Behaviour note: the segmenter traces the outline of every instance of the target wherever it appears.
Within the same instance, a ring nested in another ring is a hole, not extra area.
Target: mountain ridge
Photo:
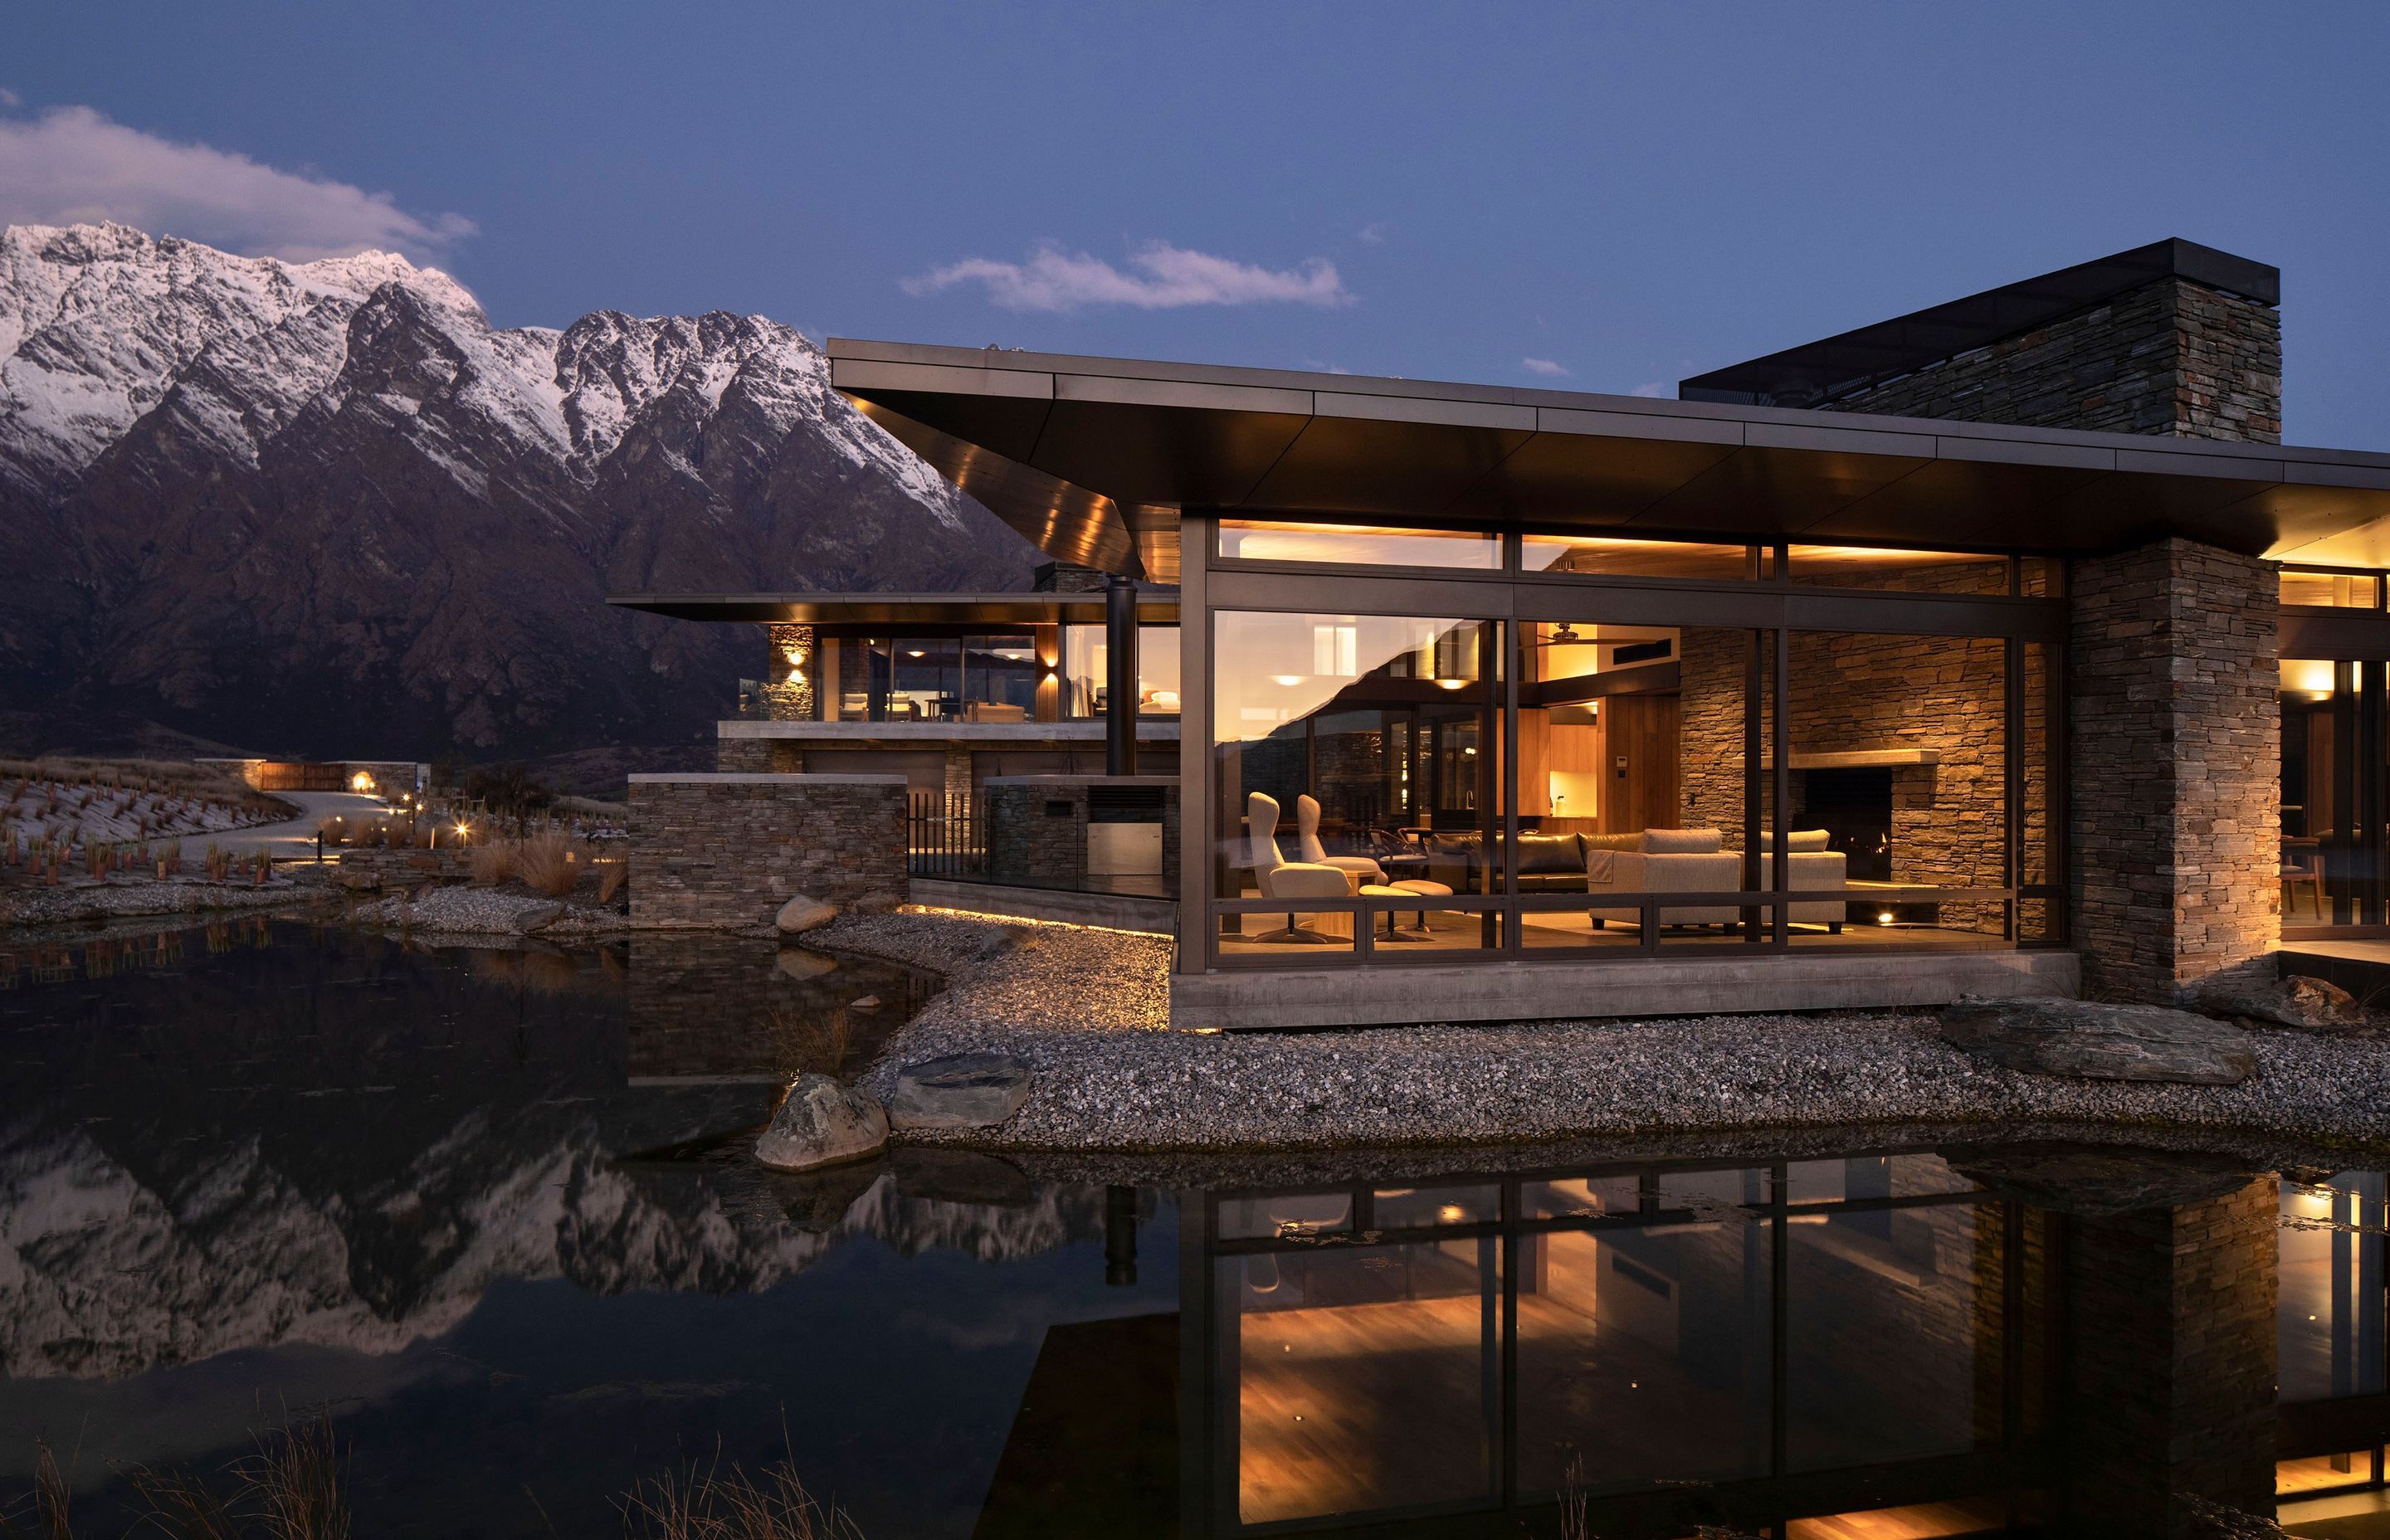
[[[63,735],[15,750],[110,749],[92,738],[181,735],[279,753],[494,757],[699,743],[762,649],[749,628],[696,626],[608,610],[609,591],[1021,588],[1035,553],[831,390],[822,352],[792,327],[726,312],[644,318],[597,310],[563,327],[496,328],[452,277],[384,252],[289,264],[108,225],[0,230],[0,712],[13,730]]]

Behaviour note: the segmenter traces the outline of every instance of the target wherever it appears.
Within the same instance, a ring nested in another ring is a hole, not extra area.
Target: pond
[[[123,1534],[138,1467],[215,1472],[255,1449],[259,1431],[322,1408],[344,1450],[359,1536],[620,1535],[623,1491],[671,1469],[786,1460],[869,1536],[1222,1535],[1319,1529],[1407,1535],[1561,1536],[1568,1494],[1597,1535],[1679,1536],[1699,1521],[1801,1540],[2015,1533],[2179,1534],[2184,1493],[2271,1512],[2304,1534],[2390,1533],[2380,1480],[2390,1416],[2383,1174],[2074,1148],[1767,1140],[1699,1159],[1634,1150],[1381,1155],[1267,1167],[1146,1165],[1114,1182],[1097,1165],[919,1151],[806,1179],[762,1172],[731,1132],[760,1122],[790,1069],[860,1064],[934,985],[893,966],[733,942],[648,941],[578,952],[441,947],[275,921],[0,950],[0,1501],[22,1498],[45,1438],[75,1485],[79,1534]]]

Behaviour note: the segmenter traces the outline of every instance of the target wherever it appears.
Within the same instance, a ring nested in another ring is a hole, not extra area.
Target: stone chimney
[[[2280,274],[2273,267],[2178,238],[1997,289],[1679,382],[1680,398],[2268,443],[2281,443]]]

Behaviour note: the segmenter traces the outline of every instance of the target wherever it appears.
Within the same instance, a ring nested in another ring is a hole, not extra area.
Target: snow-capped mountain
[[[752,630],[654,621],[606,610],[609,591],[1020,587],[1034,557],[1029,546],[830,391],[823,354],[798,332],[759,316],[642,318],[598,311],[564,328],[496,329],[449,276],[381,252],[293,265],[106,225],[0,231],[0,703],[20,748],[66,747],[94,721],[141,722],[260,750],[338,755],[522,752],[699,739],[761,651]]]

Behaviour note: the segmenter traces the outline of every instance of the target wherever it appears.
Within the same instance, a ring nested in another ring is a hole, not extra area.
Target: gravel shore
[[[351,917],[356,923],[455,935],[533,934],[555,941],[610,937],[628,930],[626,918],[614,909],[565,903],[559,917],[545,918],[559,902],[521,893],[451,884],[432,887],[412,896],[397,892],[359,906]]]
[[[2259,1073],[2237,1087],[2153,1085],[2053,1079],[1989,1066],[1942,1042],[1931,1013],[1838,1013],[1203,1034],[1168,1031],[1165,939],[1066,926],[910,911],[843,918],[812,939],[832,947],[906,961],[943,973],[949,987],[892,1040],[863,1083],[885,1101],[903,1064],[975,1048],[1016,1054],[1036,1072],[1029,1099],[1001,1129],[907,1139],[1036,1150],[1232,1150],[1517,1143],[1602,1136],[1925,1123],[1985,1130],[2055,1123],[2289,1138],[2335,1145],[2390,1140],[2390,1043],[2369,1037],[2254,1033]]]
[[[164,879],[115,878],[100,882],[17,889],[0,895],[0,927],[31,927],[107,919],[123,917],[288,907],[311,902],[322,890],[279,877],[261,885],[247,881],[215,883],[195,876]]]

